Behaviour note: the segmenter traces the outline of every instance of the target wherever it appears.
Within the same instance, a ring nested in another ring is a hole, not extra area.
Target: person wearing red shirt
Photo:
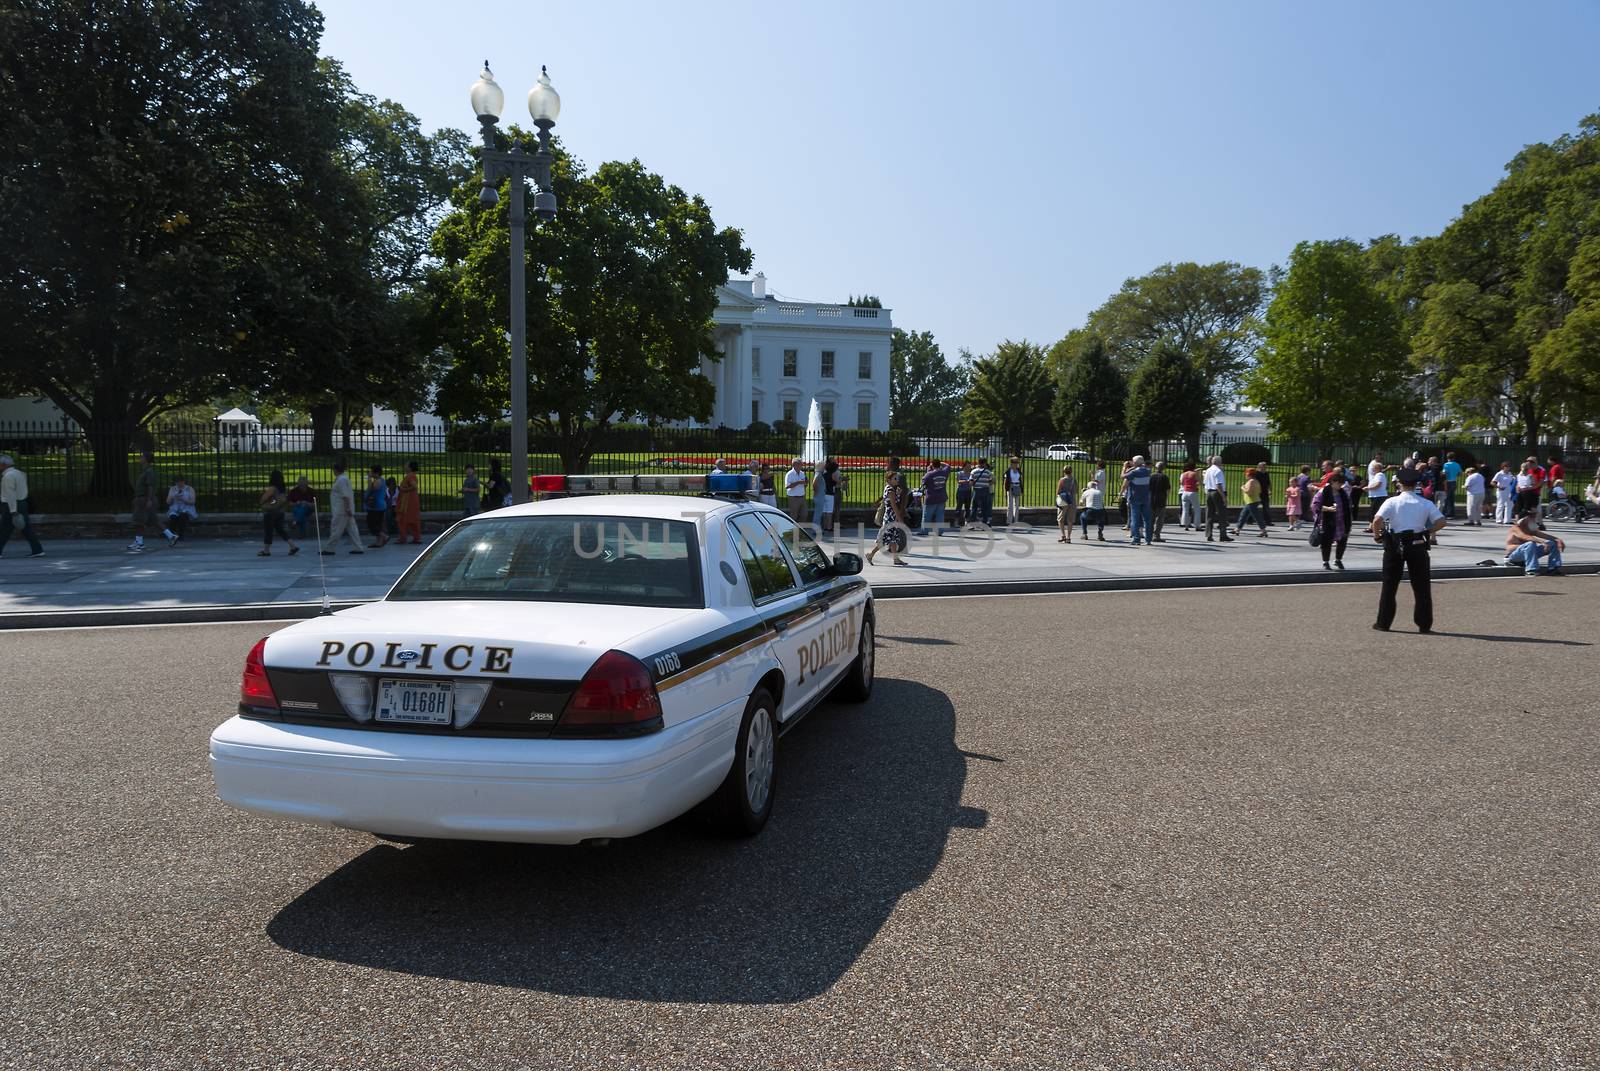
[[[1180,492],[1180,524],[1184,530],[1197,530],[1203,525],[1199,477],[1193,462],[1186,462],[1179,478]]]
[[[1548,459],[1548,468],[1544,470],[1548,492],[1553,495],[1555,484],[1560,483],[1564,484],[1565,470],[1558,458],[1553,456]]]

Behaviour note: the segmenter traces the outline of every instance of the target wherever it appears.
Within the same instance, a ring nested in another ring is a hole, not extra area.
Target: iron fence
[[[102,430],[92,437],[72,422],[0,423],[0,453],[10,453],[27,476],[37,512],[126,512],[141,450],[150,449],[163,488],[180,474],[195,487],[201,512],[251,512],[274,471],[292,485],[303,475],[318,492],[327,490],[335,461],[343,461],[355,477],[378,465],[386,475],[400,476],[410,460],[418,463],[424,510],[459,510],[463,469],[472,464],[483,480],[495,460],[510,472],[506,425],[383,426],[334,432],[331,448],[319,449],[311,427],[157,421],[148,427]],[[539,475],[581,471],[591,474],[697,474],[707,472],[720,457],[731,470],[752,462],[771,464],[779,484],[792,459],[802,454],[804,434],[794,429],[711,429],[617,426],[595,435],[582,462],[574,458],[569,444],[545,435],[529,435],[530,473]],[[1285,441],[1259,442],[1220,437],[1205,437],[1193,449],[1181,442],[1044,443],[1022,452],[1025,509],[1052,507],[1062,468],[1070,468],[1082,487],[1103,458],[1115,485],[1123,459],[1137,452],[1177,473],[1183,462],[1221,454],[1231,487],[1238,487],[1249,464],[1268,472],[1273,506],[1281,506],[1283,488],[1301,464],[1314,465],[1325,456],[1364,464],[1380,447],[1373,444],[1316,444]],[[887,458],[898,455],[913,484],[930,457],[958,464],[987,458],[999,471],[1008,457],[998,440],[835,429],[824,433],[825,454],[841,464],[846,508],[867,508],[880,497]],[[1454,451],[1461,463],[1496,465],[1528,456],[1520,446],[1420,442],[1381,446],[1391,463],[1417,449],[1425,456]],[[1600,457],[1551,445],[1540,448],[1538,457],[1563,456],[1573,483],[1588,481]]]

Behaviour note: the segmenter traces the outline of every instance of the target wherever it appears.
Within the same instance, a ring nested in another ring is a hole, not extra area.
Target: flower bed
[[[717,456],[674,456],[651,459],[648,464],[653,467],[697,471],[709,471],[717,460]],[[787,470],[794,456],[772,456],[740,457],[728,455],[721,455],[729,471],[740,471],[753,461],[757,464],[768,464],[775,470]],[[831,459],[838,462],[841,470],[847,472],[881,472],[887,465],[887,457],[839,456]],[[928,458],[916,457],[914,466],[902,468],[924,468]],[[814,470],[815,464],[803,462],[802,469],[808,471]]]

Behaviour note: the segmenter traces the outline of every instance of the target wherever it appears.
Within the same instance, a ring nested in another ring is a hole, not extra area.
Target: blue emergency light
[[[756,476],[749,473],[712,473],[707,476],[707,492],[716,495],[744,495],[755,489]]]

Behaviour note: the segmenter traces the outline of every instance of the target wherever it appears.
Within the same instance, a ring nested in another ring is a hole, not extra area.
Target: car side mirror
[[[864,565],[863,559],[857,554],[842,551],[834,553],[832,571],[835,576],[847,576],[859,574],[863,571]]]

